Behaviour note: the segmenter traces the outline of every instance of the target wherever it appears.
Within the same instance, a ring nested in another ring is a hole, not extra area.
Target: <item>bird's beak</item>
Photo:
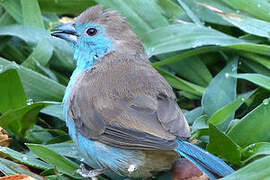
[[[55,37],[63,39],[74,44],[78,43],[77,42],[78,34],[77,34],[75,29],[74,24],[73,22],[69,23],[68,23],[57,26],[52,29],[52,31],[51,35]]]

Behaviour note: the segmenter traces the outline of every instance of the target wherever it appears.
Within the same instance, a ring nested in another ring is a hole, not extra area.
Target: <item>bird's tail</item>
[[[177,152],[181,155],[186,158],[194,164],[202,171],[212,180],[214,180],[218,178],[226,176],[234,172],[235,171],[222,160],[197,146],[185,141],[179,140],[177,140],[178,145],[176,149],[174,150]]]

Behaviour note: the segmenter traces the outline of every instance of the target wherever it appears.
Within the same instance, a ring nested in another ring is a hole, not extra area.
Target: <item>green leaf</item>
[[[10,25],[14,23],[14,19],[11,17],[13,16],[11,16],[6,12],[1,16],[0,21],[0,27],[2,27]]]
[[[252,70],[252,72],[253,72],[264,75],[270,77],[270,70],[265,67],[262,65],[257,63],[250,60],[246,60],[242,62],[244,66],[246,66]]]
[[[62,135],[56,136],[45,143],[48,144],[52,144],[65,142],[70,140],[70,136],[66,134],[64,135]]]
[[[17,135],[21,138],[23,138],[25,134],[26,130],[27,130],[33,127],[37,119],[37,117],[41,109],[47,106],[50,103],[44,103],[38,102],[40,103],[36,103],[29,105],[23,106],[23,107],[12,110],[10,110],[3,114],[0,118],[0,125],[1,127],[10,129],[13,133]]]
[[[225,20],[233,25],[246,32],[251,34],[259,36],[268,38],[270,37],[268,33],[269,33],[270,29],[270,23],[260,20],[244,15],[239,14],[235,13],[225,13],[222,11],[218,9],[211,7],[213,11],[219,15]]]
[[[13,17],[17,22],[22,24],[23,22],[23,18],[21,9],[20,0],[9,0],[5,1],[1,1],[1,6],[3,6],[5,10],[9,13],[9,15]]]
[[[170,0],[158,0],[157,2],[159,6],[163,9],[163,13],[165,13],[165,16],[169,19],[174,18],[178,18],[180,14],[184,13],[184,12],[177,4]]]
[[[51,166],[50,166],[46,163],[26,154],[21,154],[23,153],[18,152],[7,147],[0,147],[0,154],[1,154],[19,162],[20,163],[36,168],[41,169],[49,169],[53,167]]]
[[[222,123],[233,114],[234,114],[237,109],[242,105],[247,98],[253,94],[253,92],[251,92],[249,93],[239,97],[231,103],[226,105],[213,114],[208,121],[211,123],[216,126]]]
[[[42,145],[34,144],[26,144],[29,149],[40,158],[46,162],[54,166],[62,173],[70,176],[75,178],[79,176],[75,176],[74,172],[79,168],[79,165],[66,158],[51,150]]]
[[[263,20],[270,21],[270,17],[269,13],[270,5],[268,1],[266,0],[221,0],[224,2],[229,5],[235,9],[246,12],[247,13],[255,17]]]
[[[37,44],[40,40],[48,38],[49,40],[50,36],[49,33],[47,31],[40,29],[39,29],[32,27],[28,27],[20,25],[9,25],[11,26],[6,26],[0,29],[0,36],[14,36],[23,40],[27,43],[33,45],[33,44]]]
[[[77,146],[73,143],[56,143],[58,144],[54,144],[44,145],[44,147],[45,147],[55,152],[56,152],[62,156],[64,156],[72,158],[79,159],[80,157],[80,156]]]
[[[245,41],[226,35],[218,31],[201,26],[197,26],[193,24],[174,24],[163,27],[158,28],[146,33],[142,36],[142,40],[144,43],[147,52],[149,56],[181,50],[189,49],[207,45],[224,46],[229,46],[235,44],[245,44]]]
[[[190,81],[201,86],[206,87],[212,79],[212,75],[211,74],[205,65],[198,56],[194,56],[187,59],[185,59],[169,66],[172,70],[185,79]]]
[[[243,79],[250,81],[268,90],[270,90],[270,78],[266,76],[260,74],[252,73],[246,73],[244,74],[230,74],[231,77]]]
[[[204,88],[200,86],[196,85],[181,79],[175,76],[170,73],[163,70],[159,68],[156,68],[159,72],[168,82],[171,86],[177,89],[180,89],[191,93],[199,96],[203,94]]]
[[[73,54],[72,48],[63,40],[52,38],[49,32],[45,30],[32,27],[28,27],[19,25],[12,25],[10,26],[6,26],[2,28],[0,28],[0,36],[13,36],[21,39],[30,45],[35,45],[42,40],[46,39],[49,40],[51,45],[53,45],[55,54],[56,55],[52,60],[52,64],[55,66],[53,67],[62,71],[66,71],[70,72],[74,69]]]
[[[270,141],[270,123],[269,119],[270,109],[270,99],[265,99],[263,103],[255,108],[254,110],[250,112],[245,116],[235,125],[231,128],[227,135],[231,138],[239,145],[242,147],[255,143],[260,142],[266,142]]]
[[[52,105],[48,106],[40,111],[43,113],[51,116],[52,116],[56,117],[61,120],[65,121],[65,120],[63,112],[63,108],[61,104],[57,104],[59,105]]]
[[[175,24],[155,29],[146,33],[142,35],[142,40],[145,46],[147,54],[150,56],[182,50],[183,50],[205,46],[218,46],[225,47],[231,49],[239,50],[247,52],[252,52],[257,53],[263,55],[270,55],[270,46],[261,44],[255,44],[249,43],[243,40],[232,37],[215,30],[208,28],[194,25],[194,24]]]
[[[194,121],[201,115],[203,110],[202,111],[202,107],[198,106],[200,107],[195,108],[192,110],[188,112],[184,113],[184,115],[187,120],[187,121],[190,125],[193,124]]]
[[[30,55],[21,65],[28,68],[32,69],[36,71],[37,69],[37,61],[40,65],[44,66],[47,65],[49,61],[52,56],[53,52],[53,48],[49,41],[46,39],[42,40],[41,40],[33,50],[33,51]]]
[[[172,57],[170,57],[161,61],[156,62],[152,63],[153,67],[163,66],[166,65],[173,64],[188,58],[189,57],[208,52],[220,50],[225,49],[221,47],[208,46],[210,47],[201,47],[183,52],[182,53]]]
[[[27,99],[19,76],[16,70],[17,69],[8,69],[0,74],[0,102],[1,100],[0,107],[0,112],[3,113],[7,112],[8,110],[15,109],[22,107],[26,105],[26,99]]]
[[[28,131],[27,132],[25,136],[24,137],[25,141],[29,143],[33,143],[44,144],[48,141],[54,137],[48,132],[43,130],[45,129],[40,126],[36,125],[34,125],[34,127]]]
[[[38,0],[21,0],[22,10],[23,17],[23,21],[25,26],[31,26],[45,29],[41,13],[39,6]]]
[[[0,171],[4,174],[8,176],[9,175],[21,174],[25,174],[32,177],[37,180],[44,180],[43,177],[37,175],[37,174],[30,172],[32,171],[27,170],[19,165],[19,164],[12,162],[12,161],[1,158],[0,159]]]
[[[186,4],[185,1],[179,0],[177,0],[178,2],[185,11],[186,13],[189,17],[196,25],[203,26],[203,24],[200,20],[191,10]]]
[[[213,0],[181,0],[184,1],[186,3],[194,14],[203,21],[212,23],[217,24],[229,26],[231,25],[225,21],[219,16],[214,13],[210,10],[204,6],[201,5],[212,6],[213,6],[216,8],[220,9],[225,12],[233,12],[234,10],[229,7],[221,1]]]
[[[265,55],[269,56],[270,54],[270,46],[262,44],[255,44],[247,43],[249,44],[242,43],[244,44],[236,44],[228,46],[225,46],[232,49],[239,50],[247,52],[257,53],[258,54]]]
[[[193,124],[191,130],[192,128],[192,132],[194,132],[201,129],[208,129],[207,121],[208,119],[207,115],[203,114],[196,118]]]
[[[2,49],[1,47],[3,56],[7,58],[7,59],[11,59],[19,63],[23,61],[24,58],[25,60],[25,55],[29,49],[25,48],[25,44],[23,43],[18,39],[13,39],[9,37],[1,37],[1,40],[6,41],[6,43],[1,43]]]
[[[62,98],[64,94],[65,88],[64,86],[40,74],[31,70],[18,65],[14,63],[8,61],[2,58],[0,58],[0,65],[11,67],[14,65],[19,75],[28,98],[33,100],[36,101],[46,100],[57,101],[62,101]]]
[[[220,131],[213,125],[210,122],[209,124],[209,128],[210,142],[207,146],[207,150],[212,153],[219,156],[233,164],[238,165],[240,164],[240,147],[236,144],[227,136]]]
[[[270,62],[268,58],[266,57],[260,56],[255,54],[249,53],[240,53],[240,55],[244,57],[252,60],[259,63],[269,69],[270,69]]]
[[[268,180],[270,176],[270,165],[269,167],[270,161],[270,156],[257,160],[244,167],[240,169],[234,173],[219,180],[234,180],[238,179],[249,180],[256,180],[254,179],[261,180]]]
[[[199,129],[194,132],[190,138],[192,140],[202,138],[199,140],[201,140],[204,142],[209,142],[209,138],[207,137],[203,139],[202,139],[204,135],[205,136],[209,136],[209,129],[207,125],[207,128]]]
[[[207,115],[209,118],[221,108],[228,104],[232,103],[236,98],[236,79],[232,78],[228,76],[228,72],[233,74],[237,72],[237,65],[238,61],[236,60],[232,60],[234,61],[229,62],[223,70],[217,75],[214,78],[206,89],[203,95],[202,100],[202,106],[204,111]],[[225,131],[233,117],[234,117],[234,113],[232,113],[230,117],[226,119],[226,121],[220,125],[218,127],[223,131]]]
[[[62,14],[78,14],[85,10],[87,8],[96,4],[94,0],[59,0],[38,0],[40,7],[43,12],[53,13]]]
[[[151,30],[158,27],[167,26],[169,23],[167,19],[163,16],[161,9],[158,4],[156,0],[146,0],[148,1],[142,0],[131,1],[113,0],[96,0],[99,4],[103,4],[106,8],[111,8],[116,10],[126,17],[134,31],[138,34],[142,34]],[[146,17],[145,12],[151,12]]]
[[[252,144],[248,146],[243,149],[242,149],[241,153],[242,159],[246,163],[252,160],[253,159],[257,158],[261,156],[263,156],[270,155],[270,143],[262,142],[258,143]]]
[[[62,174],[58,174],[56,175],[52,175],[45,177],[49,180],[69,180],[71,179],[67,177]]]

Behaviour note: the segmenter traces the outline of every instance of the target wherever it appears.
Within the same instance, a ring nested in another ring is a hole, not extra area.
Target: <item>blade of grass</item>
[[[168,72],[165,71],[159,68],[156,68],[159,72],[168,82],[171,86],[177,89],[180,89],[194,94],[200,96],[203,94],[204,90],[204,88],[195,84],[188,82],[177,77]]]
[[[232,103],[236,98],[236,79],[233,78],[228,76],[227,77],[228,73],[233,73],[233,74],[237,72],[237,67],[238,59],[236,56],[233,61],[229,62],[223,70],[217,74],[207,87],[204,93],[201,101],[204,112],[210,117],[214,114],[221,108],[228,104]],[[233,118],[234,117],[234,113],[233,112],[229,118],[228,118],[221,124],[217,127],[224,132],[227,128],[230,122]]]
[[[0,171],[4,173],[6,175],[12,175],[21,174],[25,174],[32,177],[37,180],[44,180],[44,178],[22,167],[18,164],[9,160],[1,158],[0,159]]]
[[[21,7],[20,2],[19,0],[9,0],[7,1],[1,1],[1,4],[4,8],[9,14],[11,16],[19,23],[21,24],[23,23],[23,19]]]
[[[233,126],[227,134],[229,137],[233,139],[236,143],[242,147],[255,143],[260,142],[266,142],[270,141],[270,133],[269,135],[270,127],[269,115],[270,113],[270,99],[265,99],[262,104],[258,106],[241,119],[237,124]]]
[[[25,26],[29,26],[36,27],[44,29],[45,28],[41,13],[38,2],[38,0],[21,0],[22,11],[23,17],[23,22]]]
[[[52,56],[53,52],[53,48],[49,41],[45,39],[43,40],[41,40],[33,50],[33,51],[31,54],[21,65],[28,68],[35,70],[37,70],[36,64],[35,61],[39,62],[41,64],[39,65],[46,66]]]
[[[236,100],[231,103],[226,105],[213,114],[208,121],[214,125],[216,126],[222,123],[234,113],[245,101],[247,99],[255,92],[251,92],[249,93],[248,93],[243,96],[238,97]]]
[[[247,13],[255,17],[266,21],[270,21],[270,17],[269,13],[270,5],[268,1],[266,0],[221,0],[224,2],[235,9],[246,12]]]
[[[270,165],[269,167],[270,161],[270,156],[269,156],[253,162],[248,165],[247,166],[240,169],[234,173],[219,180],[230,180],[243,179],[247,180],[262,179],[268,179],[268,178],[270,175]]]
[[[80,176],[76,176],[74,173],[79,167],[79,165],[66,158],[51,150],[42,145],[34,144],[26,144],[29,149],[40,158],[46,162],[56,167],[62,173],[74,178],[78,178]]]
[[[44,162],[26,154],[21,153],[7,147],[1,147],[0,150],[0,154],[1,154],[19,162],[26,165],[40,169],[49,169],[53,167]]]
[[[270,90],[270,77],[265,76],[261,74],[251,73],[245,73],[241,74],[229,74],[229,76],[240,79],[244,79],[256,84],[266,89]]]
[[[57,101],[62,101],[62,98],[64,94],[65,88],[64,86],[40,74],[31,70],[6,60],[2,58],[0,58],[0,65],[7,66],[11,66],[11,65],[15,66],[16,70],[17,70],[28,98],[33,100],[36,101],[46,100]]]
[[[7,70],[1,73],[0,76],[0,101],[1,99],[0,107],[0,111],[2,114],[8,111],[8,110],[15,109],[25,106],[26,104],[27,97],[26,96],[19,76],[16,70],[17,69],[12,69],[6,68]]]
[[[178,2],[185,11],[186,13],[189,17],[195,24],[199,26],[203,26],[203,24],[200,20],[191,10],[182,0],[177,0]]]

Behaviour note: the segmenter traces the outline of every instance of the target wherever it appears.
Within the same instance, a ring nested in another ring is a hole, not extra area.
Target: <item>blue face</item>
[[[105,33],[104,28],[99,25],[90,23],[88,24],[75,24],[75,30],[77,34],[77,39],[76,43],[71,43],[74,45],[72,45],[74,49],[74,58],[77,62],[77,67],[80,68],[85,68],[90,67],[93,65],[101,58],[107,53],[113,50],[113,47],[111,41],[106,37]]]
[[[103,56],[110,52],[114,50],[114,48],[110,40],[106,35],[105,31],[103,27],[99,25],[91,23],[85,24],[77,24],[72,22],[72,23],[63,24],[56,27],[51,31],[55,31],[51,35],[65,40],[70,43],[74,50],[74,58],[77,62],[77,66],[72,75],[69,82],[64,98],[63,102],[65,102],[69,94],[69,90],[71,86],[75,83],[76,76],[87,69],[91,68],[94,64],[98,62]]]
[[[74,50],[74,58],[77,62],[77,70],[83,70],[92,66],[99,60],[107,53],[114,50],[114,49],[110,40],[106,35],[104,28],[100,25],[92,23],[82,24],[75,23],[71,23],[63,24],[56,27],[51,31],[55,31],[51,35],[65,40],[70,43]]]

